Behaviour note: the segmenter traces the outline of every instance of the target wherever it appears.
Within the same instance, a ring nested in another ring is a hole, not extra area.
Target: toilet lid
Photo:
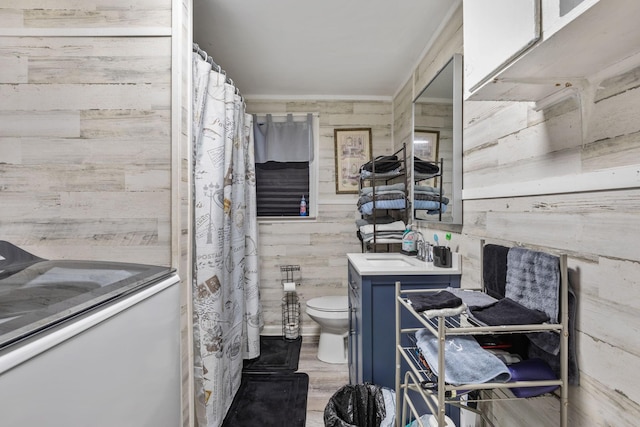
[[[306,306],[316,310],[323,311],[333,312],[340,311],[348,311],[348,296],[325,296],[312,299],[306,302]]]

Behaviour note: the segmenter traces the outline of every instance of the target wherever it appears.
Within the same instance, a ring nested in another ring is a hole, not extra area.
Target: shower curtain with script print
[[[215,69],[197,53],[193,53],[193,80],[194,206],[193,320],[196,412],[199,427],[219,427],[240,385],[243,360],[259,356],[259,334],[262,323],[262,314],[259,299],[259,277],[257,253],[256,186],[255,180],[252,117],[244,113],[244,105],[234,86],[226,81],[226,76]]]

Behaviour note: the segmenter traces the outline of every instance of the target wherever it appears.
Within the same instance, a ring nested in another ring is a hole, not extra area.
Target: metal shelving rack
[[[376,172],[375,159],[372,162],[372,172],[371,176],[365,178],[359,177],[359,191],[368,186],[372,186],[373,212],[371,216],[373,223],[374,233],[372,242],[362,242],[362,252],[367,252],[369,248],[373,250],[373,252],[377,252],[377,247],[381,245],[387,245],[387,251],[390,251],[390,246],[394,244],[400,244],[400,241],[391,243],[382,239],[382,242],[377,236],[377,227],[376,216],[378,211],[392,211],[393,209],[384,209],[376,208],[377,197],[376,192],[376,183],[386,184],[400,180],[404,183],[405,201],[405,209],[395,209],[401,213],[397,217],[408,224],[411,201],[408,196],[409,194],[408,189],[409,183],[407,173],[407,148],[405,143],[402,147],[392,154],[398,157],[398,161],[400,164],[400,171],[394,174]]]
[[[445,426],[445,412],[446,404],[477,413],[487,425],[494,425],[482,411],[464,404],[460,400],[460,396],[476,391],[478,396],[465,402],[493,402],[524,399],[513,396],[508,389],[518,387],[559,386],[559,391],[538,397],[530,397],[525,399],[540,398],[544,396],[554,396],[560,399],[560,427],[567,427],[568,395],[568,284],[567,257],[563,253],[560,257],[561,282],[560,287],[560,318],[557,324],[546,323],[542,324],[522,325],[475,326],[468,322],[464,313],[455,317],[447,317],[441,316],[430,319],[415,311],[407,301],[407,294],[414,293],[438,292],[434,289],[414,290],[403,290],[401,282],[396,282],[396,420],[402,426],[406,425],[408,416],[418,419],[420,414],[416,413],[416,403],[408,392],[413,390],[438,419],[438,426]],[[560,378],[556,380],[532,381],[518,381],[503,383],[464,384],[456,386],[446,383],[443,374],[437,377],[419,360],[417,347],[403,344],[402,336],[413,334],[420,328],[403,328],[401,322],[401,312],[406,310],[419,320],[421,325],[437,337],[439,342],[438,363],[438,372],[445,373],[446,365],[444,345],[447,336],[461,335],[506,334],[551,331],[560,334]],[[403,376],[402,369],[403,360],[410,366]]]

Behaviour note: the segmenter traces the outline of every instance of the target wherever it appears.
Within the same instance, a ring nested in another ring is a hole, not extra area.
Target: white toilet
[[[320,336],[317,356],[319,360],[329,363],[347,363],[347,340],[349,324],[348,300],[348,296],[325,296],[311,299],[306,302],[306,313],[316,322],[320,325]]]

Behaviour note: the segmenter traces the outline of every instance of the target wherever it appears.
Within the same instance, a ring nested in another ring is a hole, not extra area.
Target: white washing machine
[[[84,261],[52,261],[40,259],[0,241],[0,409],[2,425],[26,427],[37,426],[83,426],[124,427],[159,426],[174,427],[181,424],[180,319],[178,277],[171,268],[136,264]]]

